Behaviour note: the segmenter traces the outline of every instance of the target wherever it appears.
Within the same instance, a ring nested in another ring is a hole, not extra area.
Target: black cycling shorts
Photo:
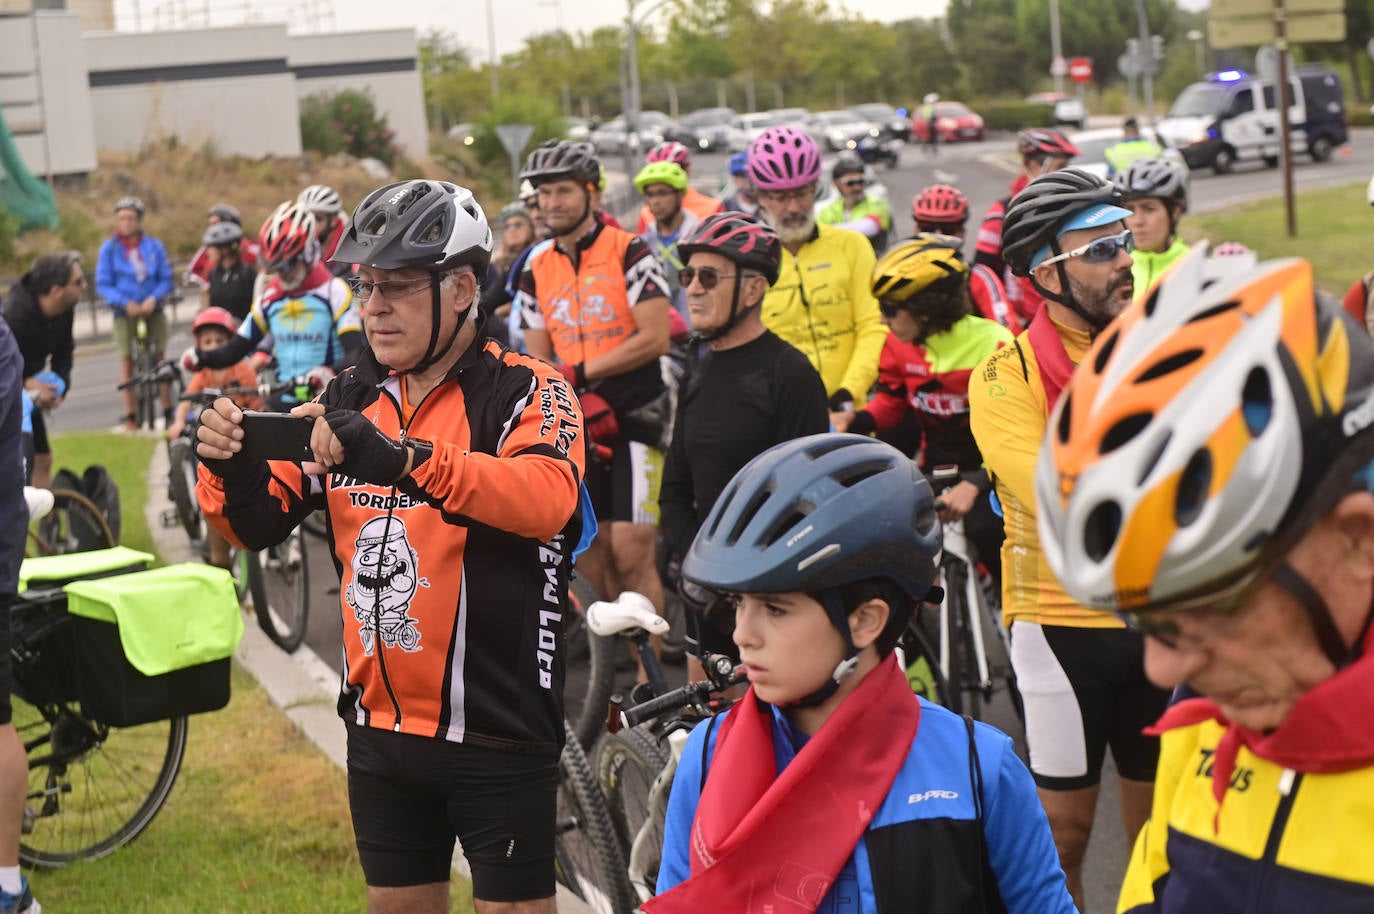
[[[662,451],[643,443],[622,439],[614,445],[609,461],[588,457],[584,479],[598,523],[618,521],[656,525],[659,518],[658,497],[665,459]]]
[[[1012,660],[1023,702],[1031,771],[1038,786],[1051,790],[1075,790],[1098,785],[1106,749],[1109,745],[1120,777],[1142,781],[1154,781],[1159,749],[1159,738],[1145,736],[1142,731],[1156,722],[1166,708],[1171,693],[1154,687],[1145,676],[1143,636],[1122,628],[1082,628],[1015,621],[1011,629]]]
[[[474,898],[492,902],[516,902],[554,896],[554,827],[558,761],[548,755],[519,753],[348,724],[347,759],[350,808],[362,866],[368,886],[387,887],[413,886],[449,881],[455,837],[460,842],[472,873]]]
[[[51,454],[51,448],[46,429],[43,410],[35,406],[31,414],[33,449],[35,454]]]

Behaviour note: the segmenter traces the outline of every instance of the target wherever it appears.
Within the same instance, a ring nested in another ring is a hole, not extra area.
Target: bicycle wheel
[[[903,653],[906,672],[914,692],[919,696],[948,708],[947,685],[941,671],[938,654],[922,621],[919,609],[908,624],[900,642]]]
[[[133,840],[147,827],[165,803],[181,768],[188,731],[187,718],[180,717],[135,727],[114,729],[81,716],[75,703],[36,707],[16,695],[13,699],[13,720],[29,757],[29,781],[20,848],[20,862],[33,867],[58,868],[74,861],[99,859]]]
[[[656,780],[667,770],[670,758],[665,746],[642,725],[607,735],[601,746],[598,771],[610,818],[628,863],[627,869],[631,885],[641,901],[652,896],[657,880],[662,851],[664,822],[666,807],[663,802],[655,803],[653,795]],[[666,793],[659,798],[666,801]]]
[[[605,733],[609,702],[615,687],[617,638],[596,635],[587,628],[584,614],[574,598],[575,611],[569,614],[565,631],[566,653],[568,664],[564,695],[565,711],[571,723],[574,736],[584,751],[590,752],[600,736]]]
[[[271,640],[289,654],[298,649],[305,636],[309,605],[309,584],[307,539],[298,526],[282,543],[254,555],[259,566],[261,587],[256,592],[250,588],[259,625]]]
[[[637,906],[628,882],[625,864],[594,773],[574,735],[570,724],[565,721],[567,740],[560,760],[555,823],[555,861],[558,880],[573,892],[598,914],[628,914]]]
[[[109,548],[116,545],[114,536],[106,519],[98,507],[85,496],[73,490],[53,489],[54,504],[48,515],[31,525],[26,555],[35,556],[55,555]]]
[[[205,538],[205,528],[202,515],[195,494],[197,475],[196,463],[190,441],[183,437],[170,442],[168,447],[169,467],[169,495],[175,507],[178,519],[192,541],[197,542]]]
[[[971,620],[965,589],[967,569],[961,562],[947,562],[941,568],[946,592],[946,599],[950,622],[950,640],[947,676],[949,690],[950,710],[968,715],[975,719],[981,719],[983,698],[983,690],[979,677],[970,624],[980,624],[978,620]]]

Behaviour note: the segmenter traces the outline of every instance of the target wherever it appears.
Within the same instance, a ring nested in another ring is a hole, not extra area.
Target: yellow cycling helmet
[[[903,303],[924,292],[933,290],[952,291],[966,285],[970,269],[961,252],[959,239],[934,233],[920,233],[889,250],[876,264],[872,280],[872,293],[882,302]]]
[[[647,187],[656,184],[665,184],[679,192],[685,192],[688,186],[688,176],[681,166],[675,163],[666,161],[648,163],[634,178],[634,186],[639,193],[644,193]]]

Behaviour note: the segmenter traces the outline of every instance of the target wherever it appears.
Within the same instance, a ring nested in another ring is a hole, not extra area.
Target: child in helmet
[[[667,814],[657,896],[641,906],[650,914],[703,911],[815,910],[951,912],[973,910],[1067,914],[1074,910],[1035,786],[1006,735],[916,698],[892,652],[919,603],[931,593],[941,536],[930,486],[911,462],[887,444],[860,436],[824,434],[781,443],[745,465],[717,501],[684,562],[683,577],[734,599],[733,636],[752,685],[728,713],[702,723],[690,736],[675,776]]]
[[[192,332],[196,347],[205,350],[216,349],[228,343],[236,334],[239,322],[224,308],[210,307],[201,311],[193,321]],[[209,389],[232,387],[257,387],[257,375],[246,358],[226,368],[202,367],[193,374],[185,389],[189,395]],[[207,524],[207,540],[212,564],[226,568],[229,560],[227,540]],[[193,403],[184,400],[178,406],[174,417],[166,429],[166,437],[172,441],[181,436],[189,419]],[[241,409],[254,410],[263,408],[258,394],[239,393],[231,397]]]

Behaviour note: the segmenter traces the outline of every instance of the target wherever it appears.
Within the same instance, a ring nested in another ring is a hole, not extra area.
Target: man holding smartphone
[[[202,414],[197,450],[203,460],[197,494],[211,524],[251,550],[279,542],[313,509],[326,508],[340,583],[345,662],[338,710],[348,729],[349,798],[371,912],[448,912],[450,861],[456,837],[469,861],[478,911],[532,914],[554,911],[554,816],[558,758],[563,744],[563,629],[572,554],[584,531],[579,495],[584,466],[582,415],[568,382],[554,367],[483,340],[476,279],[487,271],[493,240],[485,216],[467,189],[445,182],[414,180],[381,187],[362,201],[334,257],[360,264],[357,298],[370,347],[312,403],[298,406],[292,414],[311,423],[310,446],[316,460],[300,463],[249,458],[242,411],[223,398]]]

